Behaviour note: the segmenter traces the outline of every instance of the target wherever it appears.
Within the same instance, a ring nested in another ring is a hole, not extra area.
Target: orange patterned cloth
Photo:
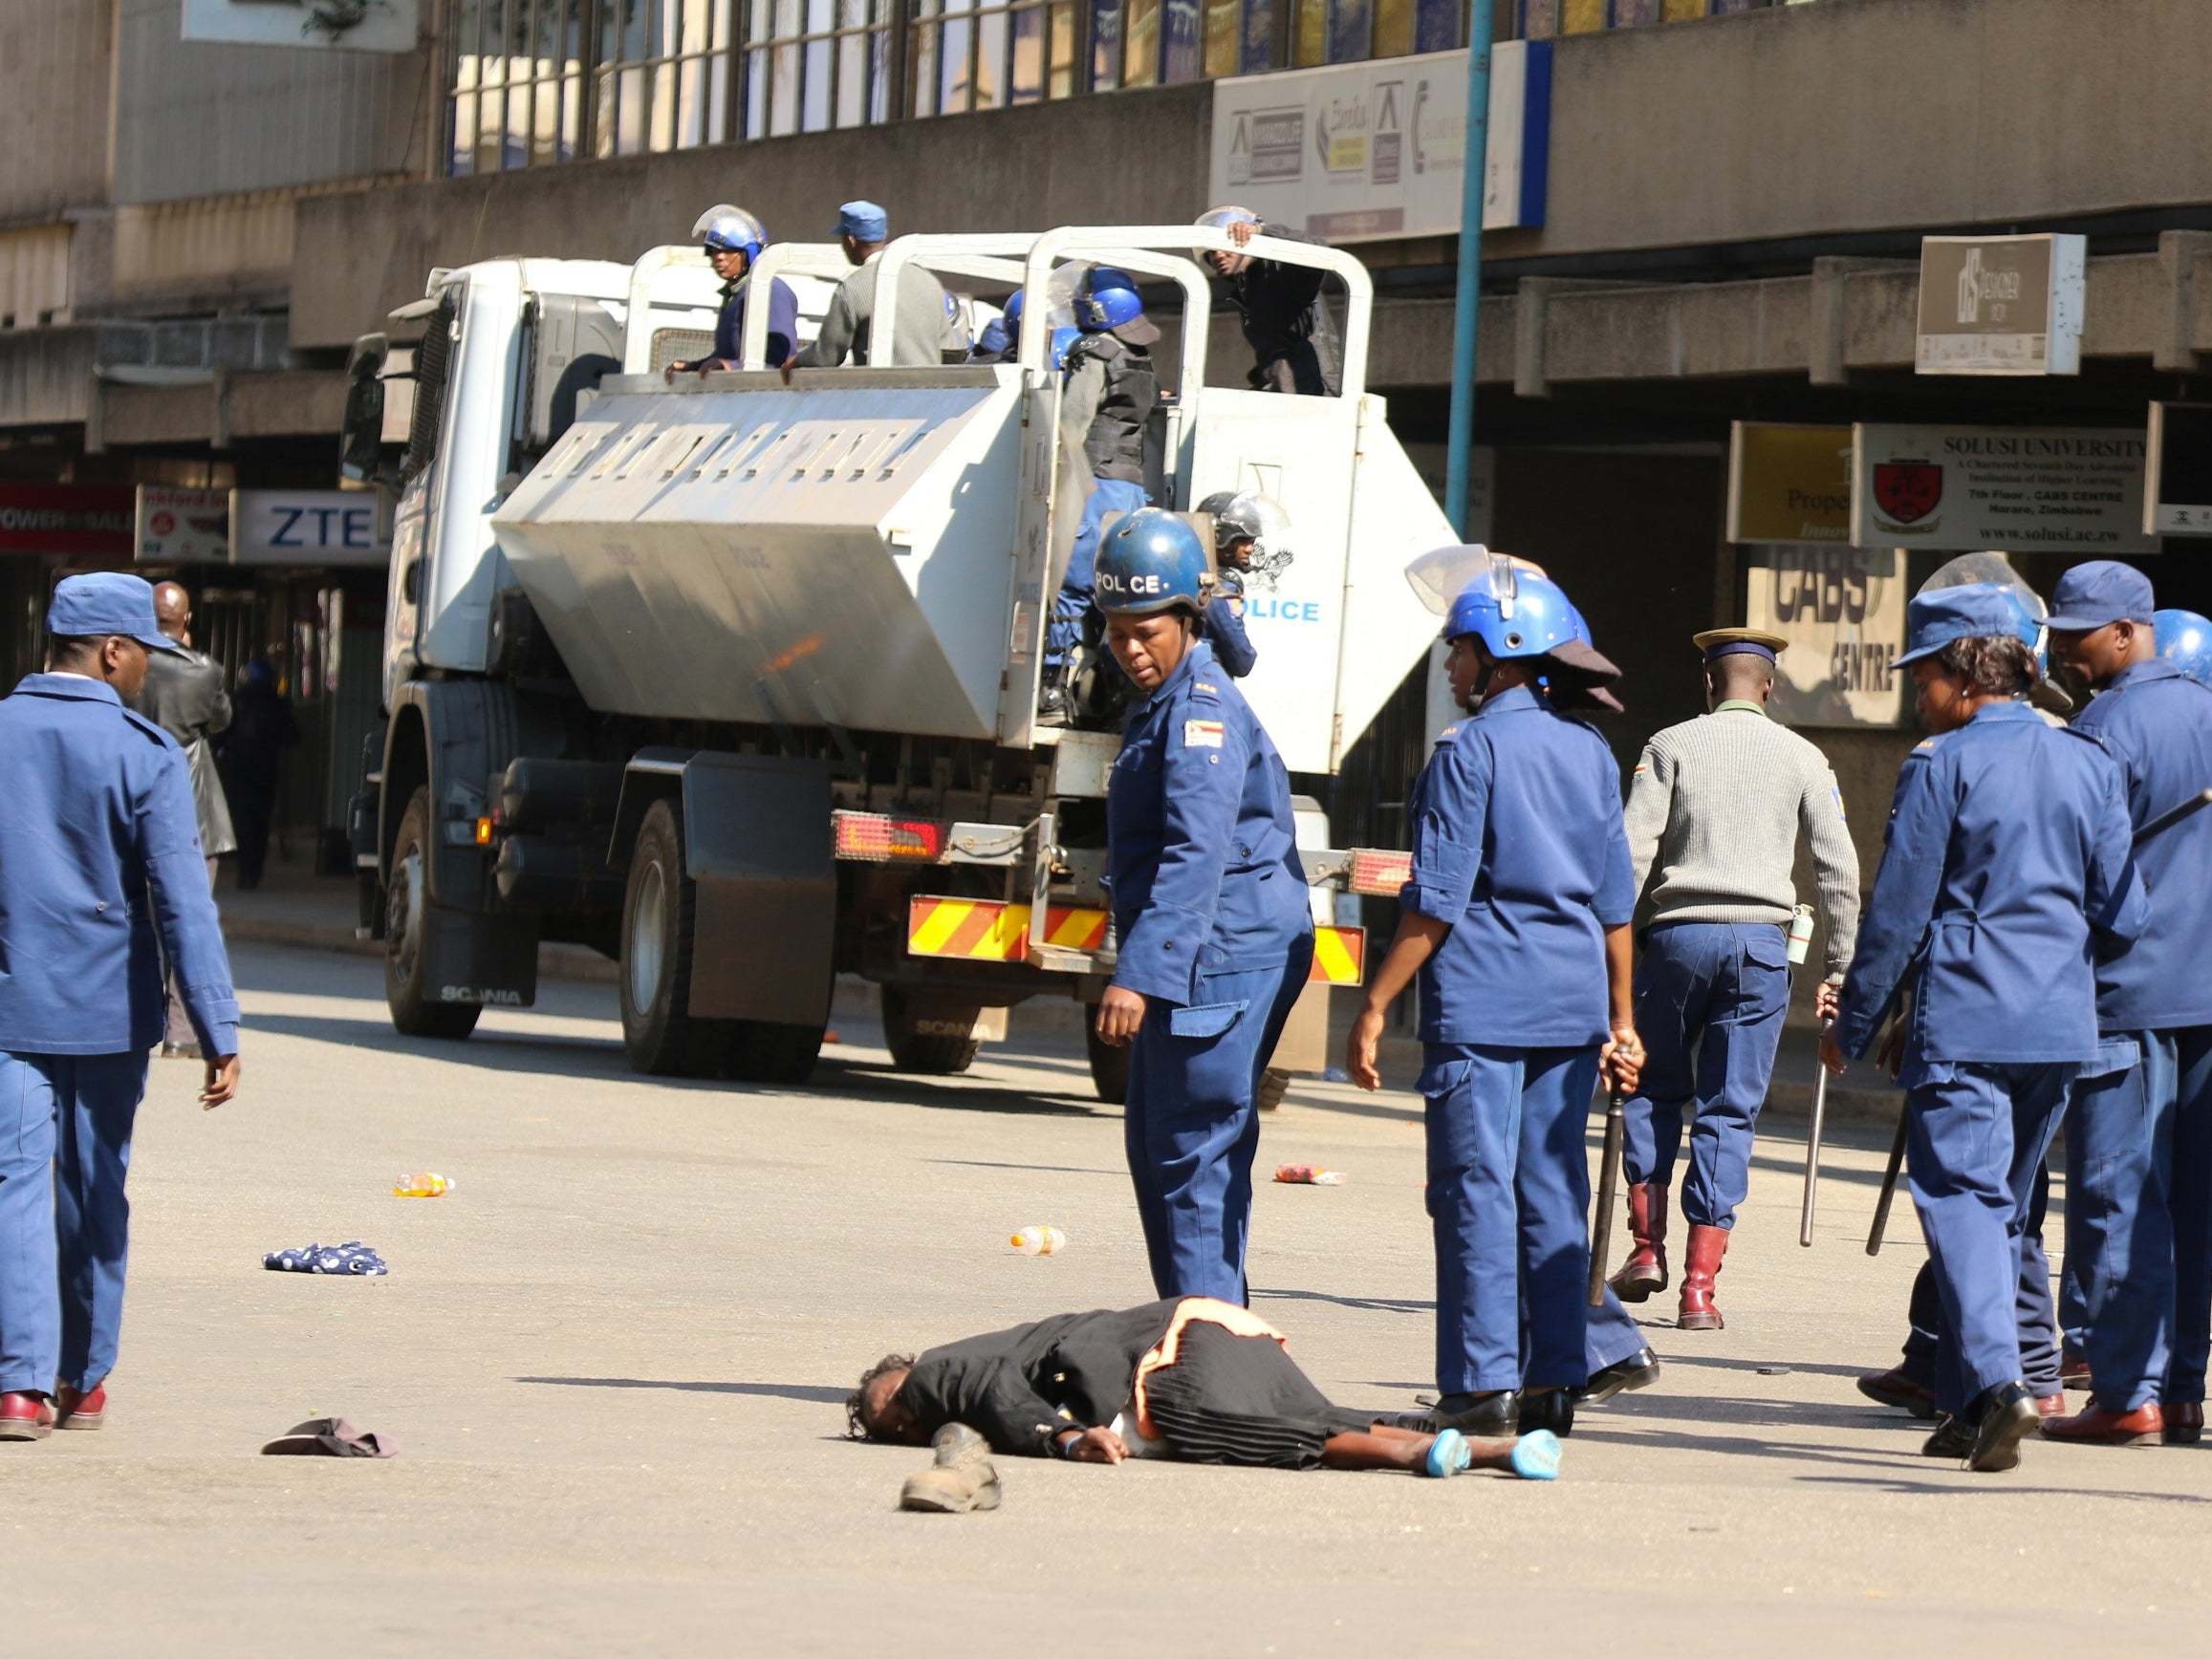
[[[1266,1337],[1287,1347],[1287,1338],[1249,1309],[1208,1298],[1191,1297],[1181,1301],[1162,1338],[1140,1360],[1136,1372],[1133,1401],[1139,1431],[1148,1438],[1159,1438],[1160,1433],[1150,1418],[1146,1398],[1146,1380],[1154,1370],[1175,1365],[1182,1332],[1194,1321],[1216,1325],[1240,1337]]]

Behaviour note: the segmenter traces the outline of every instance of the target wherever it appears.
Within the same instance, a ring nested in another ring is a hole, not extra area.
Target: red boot
[[[1634,1247],[1623,1264],[1607,1282],[1617,1297],[1624,1303],[1641,1303],[1656,1291],[1664,1290],[1669,1281],[1665,1251],[1668,1196],[1666,1188],[1647,1183],[1633,1183],[1628,1189],[1628,1214]]]
[[[31,1391],[9,1391],[0,1395],[0,1440],[16,1441],[42,1439],[50,1433],[54,1416],[44,1395]]]
[[[1724,1329],[1724,1320],[1714,1302],[1714,1283],[1728,1243],[1729,1230],[1712,1226],[1693,1225],[1689,1232],[1686,1273],[1681,1285],[1678,1326],[1683,1330]]]

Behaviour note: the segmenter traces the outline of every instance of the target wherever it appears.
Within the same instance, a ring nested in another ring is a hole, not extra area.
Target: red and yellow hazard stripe
[[[1365,933],[1361,928],[1318,927],[1315,931],[1314,949],[1308,982],[1356,985],[1363,981]]]
[[[1002,961],[1025,961],[1030,952],[1030,907],[986,900],[921,896],[909,900],[908,952],[920,956]],[[1103,909],[1051,907],[1047,916],[1047,941],[1052,945],[1073,950],[1099,950],[1105,942],[1109,917]]]

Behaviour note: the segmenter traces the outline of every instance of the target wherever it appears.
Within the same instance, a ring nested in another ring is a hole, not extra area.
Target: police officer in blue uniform
[[[50,599],[48,671],[26,677],[0,704],[0,1441],[42,1439],[51,1428],[98,1429],[103,1421],[106,1378],[116,1357],[124,1287],[128,1208],[124,1188],[133,1122],[165,1017],[163,957],[170,962],[206,1065],[202,1105],[223,1105],[238,1088],[238,1013],[200,843],[192,786],[184,752],[160,726],[125,706],[142,686],[150,652],[177,649],[157,628],[151,588],[136,575],[103,572],[64,578]]]
[[[1833,1073],[1871,1046],[1909,971],[1919,977],[1899,1078],[1907,1090],[1908,1177],[1931,1254],[1941,1325],[1936,1408],[1944,1415],[1922,1450],[1982,1471],[2011,1469],[2041,1416],[2022,1358],[2022,1322],[2052,1323],[2048,1275],[2028,1240],[2036,1179],[2073,1076],[2097,1056],[2093,952],[2122,949],[2143,931],[2149,904],[2129,857],[2129,829],[2121,772],[2093,740],[2047,725],[2024,700],[2038,673],[2006,589],[1983,583],[1921,593],[1908,607],[1909,648],[1896,662],[1911,669],[1920,722],[1933,734],[1908,756],[1896,791],[1881,865],[1822,1059]]]
[[[1138,691],[1108,787],[1108,890],[1118,942],[1116,971],[1098,1009],[1097,1035],[1109,1045],[1134,1044],[1125,1112],[1126,1150],[1156,1289],[1161,1297],[1206,1296],[1240,1305],[1247,1299],[1245,1266],[1260,1077],[1308,976],[1313,944],[1309,891],[1294,841],[1288,774],[1279,753],[1197,630],[1211,577],[1204,547],[1186,520],[1148,507],[1122,520],[1105,536],[1095,566],[1097,602],[1106,618],[1108,647]]]
[[[1146,428],[1159,399],[1158,378],[1147,348],[1160,338],[1159,328],[1146,317],[1133,279],[1116,268],[1091,268],[1073,306],[1079,335],[1065,355],[1066,380],[1060,420],[1063,432],[1081,448],[1094,479],[1047,631],[1046,681],[1040,712],[1048,719],[1064,719],[1068,711],[1069,690],[1065,682],[1070,655],[1080,641],[1093,602],[1093,571],[1103,522],[1110,514],[1133,512],[1146,506],[1144,445]]]
[[[2199,814],[2136,843],[2134,858],[2155,902],[2147,927],[2129,951],[2098,963],[2099,1063],[2076,1082],[2067,1123],[2070,1196],[2069,1263],[2080,1291],[2093,1397],[2079,1414],[2044,1425],[2049,1437],[2105,1445],[2200,1439],[2212,1301],[2205,1248],[2212,1243],[2212,979],[2204,954],[2212,936],[2212,815]],[[2072,568],[2059,580],[2049,622],[2052,657],[2062,675],[2097,694],[2075,718],[2074,729],[2093,735],[2121,769],[2134,831],[2212,786],[2212,693],[2158,653],[2153,585],[2142,573],[2118,562],[2095,561]]]
[[[1262,545],[1286,533],[1289,519],[1274,502],[1256,492],[1215,491],[1199,503],[1197,510],[1213,517],[1218,588],[1206,610],[1204,631],[1216,655],[1233,678],[1247,678],[1259,657],[1243,621],[1246,585],[1256,579],[1272,588],[1275,575],[1292,560],[1288,549]]]
[[[1362,1088],[1380,1087],[1375,1059],[1386,1008],[1419,973],[1428,1160],[1427,1201],[1438,1255],[1437,1423],[1487,1434],[1526,1426],[1570,1431],[1574,1394],[1591,1382],[1586,1122],[1601,1068],[1616,1089],[1633,1090],[1643,1056],[1633,1019],[1630,925],[1635,900],[1616,762],[1600,735],[1557,708],[1578,684],[1604,684],[1618,671],[1579,639],[1567,596],[1550,578],[1491,559],[1453,601],[1444,628],[1453,695],[1472,714],[1443,733],[1413,793],[1413,873],[1400,894],[1401,921],[1347,1041],[1347,1070]],[[1606,1322],[1635,1329],[1610,1300]]]
[[[746,299],[750,270],[770,240],[760,220],[742,209],[725,205],[709,209],[694,226],[693,236],[701,241],[715,272],[724,284],[712,352],[707,357],[671,362],[664,372],[664,379],[681,373],[705,373],[738,368],[743,361]],[[767,323],[768,340],[764,363],[782,365],[798,348],[796,293],[781,277],[771,279]]]

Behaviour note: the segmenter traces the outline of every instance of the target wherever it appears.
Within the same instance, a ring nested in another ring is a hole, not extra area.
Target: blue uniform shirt
[[[1204,614],[1204,636],[1221,664],[1233,679],[1247,678],[1256,664],[1258,653],[1250,641],[1242,618],[1225,598],[1216,598],[1209,603]]]
[[[157,936],[173,964],[202,1051],[209,1057],[236,1053],[238,1011],[201,848],[189,769],[183,752],[160,726],[125,708],[108,683],[83,677],[34,673],[0,702],[0,1051],[44,1054],[105,1054],[150,1049],[165,1029],[165,1001]]]
[[[1128,714],[1108,793],[1108,890],[1119,944],[1113,983],[1175,1005],[1192,1005],[1199,974],[1264,969],[1286,963],[1293,942],[1312,929],[1309,890],[1295,845],[1287,770],[1273,743],[1201,637],[1162,685]]]
[[[1988,704],[1962,728],[1923,742],[1906,758],[1897,787],[1881,862],[1843,991],[1837,1039],[1848,1055],[1865,1054],[1910,969],[1919,967],[1919,982],[1906,1050],[1907,1085],[1921,1062],[2089,1062],[2098,1050],[2093,949],[2120,950],[2145,928],[2149,904],[2129,857],[2130,829],[2119,769],[2093,738],[2047,725],[2025,701]]]
[[[796,293],[781,278],[773,278],[768,308],[768,343],[764,361],[770,367],[778,367],[798,350]],[[748,277],[726,288],[715,333],[713,356],[735,366],[743,361],[743,328]]]
[[[1604,933],[1630,921],[1636,901],[1616,761],[1595,729],[1556,711],[1526,685],[1486,699],[1475,713],[1443,731],[1414,789],[1412,870],[1399,901],[1413,913],[1449,924],[1450,931],[1420,971],[1420,1039],[1426,1043],[1528,1047],[1579,1046],[1604,1041],[1611,1031]]]
[[[2204,955],[2212,939],[2212,813],[2201,813],[2143,843],[2136,851],[2136,864],[2152,901],[2149,923],[2131,950],[2098,962],[2098,1023],[2107,1031],[2162,1029],[2212,1023],[2212,971]],[[2121,768],[2131,823],[2138,828],[2212,785],[2212,691],[2183,676],[2172,662],[2156,659],[2127,667],[2074,719],[2073,729],[2093,734]]]

